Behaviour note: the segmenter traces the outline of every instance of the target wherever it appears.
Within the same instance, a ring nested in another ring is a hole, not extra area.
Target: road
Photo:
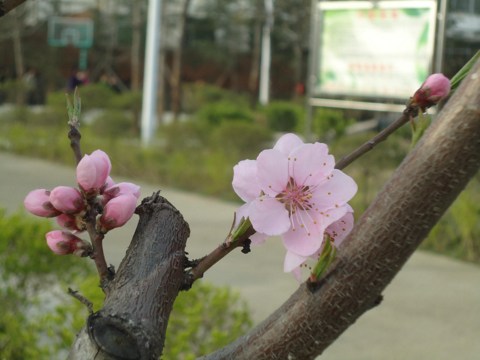
[[[385,291],[382,304],[366,313],[337,340],[320,358],[328,360],[380,360],[443,359],[479,360],[480,356],[480,267],[424,252],[417,251]],[[244,255],[237,250],[205,274],[204,280],[217,285],[227,285],[239,292],[251,308],[254,321],[258,323],[285,301],[298,286],[293,277],[282,272],[284,251],[279,239],[271,239],[266,245],[254,248],[252,254]],[[143,196],[148,196],[161,188],[163,195],[181,211],[191,228],[191,235],[186,249],[193,258],[202,256],[220,243],[228,232],[236,204],[164,187],[159,184],[141,184]],[[74,185],[75,175],[74,168],[0,152],[0,206],[11,212],[21,208],[25,195],[34,188],[52,188],[58,185]],[[137,220],[136,216],[124,227],[108,234],[104,242],[107,260],[118,267],[133,234]]]

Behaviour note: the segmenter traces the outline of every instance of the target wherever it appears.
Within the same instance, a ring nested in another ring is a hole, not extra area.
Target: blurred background
[[[29,0],[0,19],[0,151],[72,165],[73,158],[66,135],[66,94],[78,87],[82,102],[82,146],[85,154],[101,147],[112,159],[114,175],[205,195],[233,203],[240,201],[231,189],[232,169],[239,160],[256,158],[259,151],[270,146],[284,132],[295,132],[309,139],[326,142],[337,159],[364,143],[397,117],[395,111],[372,111],[364,108],[311,106],[314,87],[307,80],[312,68],[311,31],[316,27],[311,22],[315,2],[308,0],[165,0],[160,2],[159,45],[156,61],[155,121],[152,138],[147,147],[141,140],[145,53],[149,4],[147,0]],[[7,209],[0,213],[0,274],[4,285],[0,287],[0,300],[6,310],[0,313],[0,359],[40,359],[63,358],[74,333],[70,328],[81,326],[84,316],[79,305],[65,299],[56,283],[79,275],[80,289],[89,297],[101,301],[101,294],[93,293],[96,276],[76,259],[53,258],[44,245],[43,235],[52,225]],[[247,330],[252,323],[245,305],[231,290],[206,285],[193,296],[208,308],[192,307],[187,300],[178,302],[179,320],[172,325],[180,329],[165,358],[188,359],[216,348]],[[437,59],[432,59],[448,77],[453,76],[480,47],[480,0],[449,0],[436,3],[434,18],[445,17],[432,35]],[[424,249],[475,264],[480,263],[480,178],[478,174],[422,244]],[[384,183],[410,150],[411,130],[406,126],[378,148],[349,166],[346,172],[356,179],[360,190],[352,202],[356,217],[361,215]],[[387,99],[368,96],[369,103],[404,104],[408,99]],[[327,99],[364,100],[362,94],[336,96],[328,93]],[[185,346],[195,333],[202,348],[190,350]],[[52,302],[43,290],[46,286],[59,298]],[[209,323],[202,315],[225,314]],[[197,320],[182,323],[186,315]],[[32,310],[32,302],[42,310]]]

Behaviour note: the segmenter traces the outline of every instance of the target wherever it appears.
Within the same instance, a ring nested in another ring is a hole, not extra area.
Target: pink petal
[[[111,198],[119,196],[119,195],[130,194],[134,195],[137,199],[140,197],[140,186],[137,185],[129,182],[122,182],[120,183],[114,184],[113,186],[106,188],[106,189],[103,194],[106,198]]]
[[[299,255],[295,253],[288,251],[287,251],[284,262],[284,272],[291,272],[296,269],[300,270],[299,268],[307,259],[307,257]]]
[[[243,219],[247,219],[249,216],[249,208],[251,203],[246,203],[238,208],[235,213],[235,227],[239,225],[243,217]]]
[[[303,144],[303,141],[296,135],[292,133],[289,133],[284,135],[278,140],[273,148],[274,149],[288,156],[292,150],[299,146]]]
[[[288,251],[292,252],[298,255],[304,256],[308,256],[312,255],[319,250],[322,244],[323,240],[323,233],[310,232],[305,229],[296,229],[295,231],[292,229],[286,233],[282,236],[284,245]]]
[[[98,191],[106,184],[111,168],[111,164],[107,154],[100,150],[96,150],[90,155],[85,155],[81,160],[77,166],[77,170],[76,171],[78,184],[86,191]]]
[[[104,230],[109,230],[118,227],[123,226],[132,216],[136,208],[137,199],[134,195],[130,194],[125,194],[114,198],[107,203],[104,208],[104,212],[100,218],[99,221]]]
[[[340,170],[334,169],[327,180],[314,189],[312,202],[316,208],[328,209],[344,205],[354,196],[358,188],[354,180]]]
[[[81,193],[76,189],[72,187],[64,186],[58,186],[51,191],[49,199],[52,204],[55,208],[63,213],[70,214],[74,214],[80,212],[85,206]]]
[[[251,241],[252,245],[259,245],[263,244],[266,240],[268,236],[268,235],[256,232],[255,234],[254,234],[249,237]]]
[[[232,184],[234,190],[241,199],[247,202],[252,200],[259,196],[261,191],[257,178],[257,162],[254,160],[243,160],[238,163],[233,169],[234,173]]]
[[[94,188],[96,181],[96,168],[93,161],[89,155],[85,155],[78,164],[76,170],[77,183],[78,183],[80,187],[86,191],[88,191]]]
[[[326,229],[326,233],[328,233],[334,240],[336,246],[340,245],[342,241],[346,238],[353,228],[354,224],[354,217],[352,212],[347,212],[341,219],[337,221],[332,224]]]
[[[43,189],[35,189],[28,193],[24,200],[24,205],[27,211],[37,216],[46,217],[51,217],[58,216],[61,212],[54,208],[49,199],[50,191]]]
[[[253,227],[256,231],[265,234],[269,236],[280,235],[286,232],[291,226],[288,212],[282,203],[273,198],[270,198],[266,196],[262,196],[262,197],[253,201],[249,208],[249,217]]]
[[[289,180],[288,165],[288,160],[286,155],[276,150],[265,150],[261,152],[257,158],[257,175],[260,188],[268,195],[273,197],[284,190]]]
[[[322,181],[324,181],[326,177],[332,173],[335,164],[333,156],[328,154],[328,149],[327,145],[319,143],[313,144],[305,144],[293,150],[289,156],[291,165],[290,173],[298,185],[316,185]]]
[[[340,206],[319,212],[318,215],[320,218],[321,223],[326,227],[337,221],[343,217],[349,210],[349,206],[350,205],[346,204],[342,206]]]
[[[111,169],[111,163],[109,158],[107,154],[101,150],[96,150],[90,154],[96,168],[96,179],[95,188],[99,189],[104,186],[110,173]]]

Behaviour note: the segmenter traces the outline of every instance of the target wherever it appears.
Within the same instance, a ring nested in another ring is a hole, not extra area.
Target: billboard
[[[317,18],[314,63],[314,81],[312,88],[312,97],[321,97],[350,96],[363,98],[406,99],[417,89],[432,70],[432,63],[434,51],[436,11],[436,1],[406,1],[320,1],[317,6]]]

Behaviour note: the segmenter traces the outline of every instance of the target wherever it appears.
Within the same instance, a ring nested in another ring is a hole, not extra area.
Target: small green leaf
[[[335,258],[336,254],[336,249],[332,242],[332,240],[327,234],[325,244],[319,259],[317,263],[312,270],[310,277],[310,281],[318,281],[321,277],[326,271]]]
[[[250,221],[249,218],[246,218],[246,219],[242,217],[242,218],[239,225],[231,235],[230,240],[233,242],[237,241],[242,235],[244,235],[247,230],[252,226]]]
[[[411,149],[414,149],[413,148],[421,138],[431,123],[431,115],[425,113],[419,112],[417,119],[416,125],[413,129],[412,134]]]
[[[451,81],[451,92],[453,92],[459,86],[461,82],[466,76],[476,62],[480,57],[480,49],[452,78]]]

